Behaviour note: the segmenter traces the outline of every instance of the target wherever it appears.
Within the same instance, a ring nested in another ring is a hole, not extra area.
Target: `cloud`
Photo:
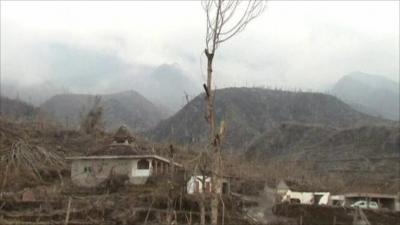
[[[204,16],[199,2],[161,2],[157,1],[87,2],[16,2],[2,2],[1,13],[1,79],[20,84],[30,84],[53,80],[63,83],[73,90],[86,91],[100,91],[107,89],[109,83],[113,83],[114,74],[128,74],[143,73],[147,68],[157,66],[164,63],[177,63],[186,71],[188,76],[201,82],[204,78],[201,74],[200,65],[205,65],[205,59],[200,60],[204,46]],[[398,10],[399,2],[393,1],[376,2],[372,1],[365,2],[359,1],[352,2],[334,1],[322,2],[270,1],[265,13],[250,24],[245,31],[222,45],[218,50],[215,61],[216,83],[217,87],[236,86],[272,86],[322,89],[331,84],[347,73],[354,71],[360,71],[383,75],[398,82],[399,60],[399,14]]]

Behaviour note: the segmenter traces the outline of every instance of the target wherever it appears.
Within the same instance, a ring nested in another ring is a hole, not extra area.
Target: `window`
[[[228,194],[229,190],[229,187],[227,182],[223,182],[222,187],[222,194]]]
[[[149,163],[146,159],[142,159],[138,161],[137,165],[137,169],[142,170],[140,169],[147,170],[149,169]]]
[[[206,182],[205,185],[206,185],[205,190],[207,192],[211,193],[211,186],[210,182]]]
[[[85,166],[84,169],[84,173],[91,173],[92,172],[92,168],[89,166]]]
[[[200,182],[199,181],[195,181],[195,192],[198,193],[200,192]]]

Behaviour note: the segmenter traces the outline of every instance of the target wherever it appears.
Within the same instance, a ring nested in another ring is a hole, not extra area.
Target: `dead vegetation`
[[[10,188],[15,185],[21,186],[22,187],[40,183],[42,184],[54,177],[61,178],[63,173],[67,168],[64,158],[64,156],[54,152],[51,152],[40,146],[36,145],[32,145],[21,139],[16,142],[12,143],[10,148],[2,149],[0,151],[0,172],[2,179],[2,191],[6,188]],[[26,182],[15,182],[15,178],[23,179]]]
[[[85,117],[82,118],[81,125],[81,129],[84,133],[92,135],[95,135],[99,133],[103,133],[104,131],[103,111],[103,107],[100,104],[101,100],[101,96],[96,96],[92,107]]]
[[[210,196],[202,198],[186,195],[184,185],[173,181],[168,177],[158,178],[154,176],[146,186],[132,186],[126,185],[126,177],[112,176],[95,189],[83,189],[72,185],[64,159],[64,155],[84,155],[104,144],[109,144],[113,141],[108,134],[94,141],[92,136],[87,136],[76,131],[66,131],[56,127],[37,130],[34,125],[17,124],[10,121],[0,120],[1,124],[0,128],[1,142],[0,178],[1,185],[5,184],[1,190],[0,199],[0,224],[64,224],[68,214],[68,224],[166,224],[167,219],[172,224],[195,224],[201,221],[201,203],[204,203],[204,220],[206,224],[211,221]],[[280,178],[292,178],[298,181],[307,181],[307,185],[315,187],[322,187],[328,185],[345,186],[338,177],[331,177],[324,181],[321,177],[315,177],[310,174],[308,169],[312,169],[312,162],[307,168],[296,163],[289,164],[275,163],[260,164],[254,161],[244,161],[241,155],[224,153],[224,175],[232,179],[231,191],[238,194],[223,197],[220,201],[220,212],[218,221],[225,224],[259,224],[258,220],[244,213],[243,208],[255,207],[259,203],[255,201],[264,190],[265,184],[270,183],[272,187]],[[198,166],[211,162],[209,158],[197,158],[198,154],[194,149],[189,150],[173,145],[174,160],[183,164],[188,172],[185,179],[206,169]],[[152,143],[138,138],[134,141],[139,147],[148,149],[166,157],[170,157],[168,146]],[[298,216],[291,219],[279,220],[274,224],[297,224]],[[71,198],[70,210],[67,209]]]
[[[25,187],[30,187],[43,184],[47,184],[56,180],[62,180],[62,174],[67,171],[67,166],[62,152],[55,151],[54,149],[49,150],[45,147],[35,143],[31,137],[26,133],[35,131],[24,128],[26,129],[13,129],[16,125],[5,121],[1,120],[0,137],[1,137],[0,150],[0,181],[2,191],[9,190],[18,190]]]
[[[191,196],[187,196],[184,186],[185,180],[177,181],[178,174],[160,178],[151,178],[149,184],[142,186],[132,186],[126,185],[126,177],[111,176],[96,188],[88,189],[78,188],[72,184],[68,172],[69,167],[64,159],[66,155],[80,154],[84,155],[91,151],[83,149],[78,146],[87,146],[92,149],[96,149],[97,144],[85,135],[76,131],[64,131],[59,128],[48,128],[37,131],[34,126],[28,125],[24,126],[5,120],[0,120],[1,124],[0,132],[1,138],[0,181],[2,185],[0,196],[0,224],[67,224],[91,224],[166,224],[167,218],[171,223],[184,224],[194,224],[200,220],[199,206],[197,201]],[[165,156],[176,158],[183,161],[193,158],[194,154],[185,152],[178,147],[171,147],[168,152],[166,146],[151,144],[139,140],[136,144]],[[233,221],[237,224],[248,224],[247,219],[241,217],[239,205],[230,205],[229,199],[223,201],[227,204],[224,217],[226,222]],[[205,210],[206,220],[210,220],[210,212],[208,206]],[[110,139],[106,136],[102,139],[97,142],[110,143]],[[173,148],[173,156],[169,155]],[[209,198],[204,201],[209,202]]]

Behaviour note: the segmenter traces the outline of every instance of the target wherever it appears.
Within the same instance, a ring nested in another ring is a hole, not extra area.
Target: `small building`
[[[330,196],[329,205],[336,206],[344,206],[345,199],[344,195],[332,195]]]
[[[383,194],[377,193],[348,193],[343,195],[344,197],[344,201],[343,205],[346,206],[350,206],[355,202],[363,200],[368,202],[372,201],[376,202],[381,209],[386,209],[396,211],[400,211],[400,200],[398,195]],[[368,203],[367,206],[369,205]]]
[[[311,188],[306,185],[293,181],[287,181],[281,180],[278,184],[276,188],[276,193],[277,191],[278,196],[281,196],[281,201],[286,202],[302,204],[309,204],[328,205],[330,198],[330,193],[323,191],[315,191]]]
[[[203,193],[203,189],[206,193],[211,193],[212,184],[211,179],[211,177],[204,175],[193,175],[195,176],[191,176],[186,185],[187,191],[188,194],[192,194]],[[223,178],[222,185],[221,189],[216,191],[219,193],[225,194],[229,194],[230,192],[230,183],[228,178]]]
[[[151,176],[160,175],[162,176],[168,173],[171,167],[169,159],[162,157],[132,143],[134,139],[129,135],[126,127],[122,127],[116,132],[113,143],[105,146],[86,156],[81,156],[69,157],[66,159],[71,161],[71,179],[74,184],[84,187],[95,187],[111,176],[126,176],[130,184],[145,184]],[[174,162],[172,168],[176,171],[183,166]]]

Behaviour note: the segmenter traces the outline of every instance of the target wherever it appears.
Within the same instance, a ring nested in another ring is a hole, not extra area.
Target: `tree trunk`
[[[200,208],[200,223],[201,225],[205,225],[205,202],[203,196],[202,198],[199,203],[201,204],[199,204]]]
[[[215,141],[215,121],[213,105],[214,95],[212,88],[212,83],[213,61],[214,53],[212,52],[210,53],[206,48],[205,52],[207,59],[207,82],[206,93],[207,111],[206,118],[207,116],[207,121],[209,125],[209,152],[211,156],[212,161],[211,166],[212,166],[211,171],[212,172],[211,179],[211,183],[212,195],[210,209],[211,207],[211,225],[218,225],[218,208],[219,202],[218,193],[217,193],[220,187],[220,177],[219,164],[221,156],[220,153],[219,143]]]
[[[173,187],[174,179],[174,169],[175,171],[174,164],[174,149],[172,145],[170,145],[169,164],[169,171],[168,169],[169,175],[169,179],[168,186],[169,184],[168,194],[167,209],[168,207],[167,223],[168,225],[172,224],[173,220],[172,221],[173,213],[173,201],[174,197],[173,193],[174,185]]]
[[[209,131],[208,135],[210,144],[211,144],[214,137],[214,129],[215,123],[214,119],[213,102],[212,80],[212,73],[213,71],[212,66],[214,54],[213,53],[209,53],[206,49],[205,52],[207,59],[207,70],[206,99],[207,107],[206,118],[209,125]]]
[[[218,145],[213,147],[213,151],[212,158],[213,160],[212,165],[213,169],[212,182],[212,188],[211,209],[211,224],[213,225],[217,225],[218,223],[219,206],[219,202],[221,191],[222,182],[221,181],[221,152],[220,150],[219,143],[215,143]]]

